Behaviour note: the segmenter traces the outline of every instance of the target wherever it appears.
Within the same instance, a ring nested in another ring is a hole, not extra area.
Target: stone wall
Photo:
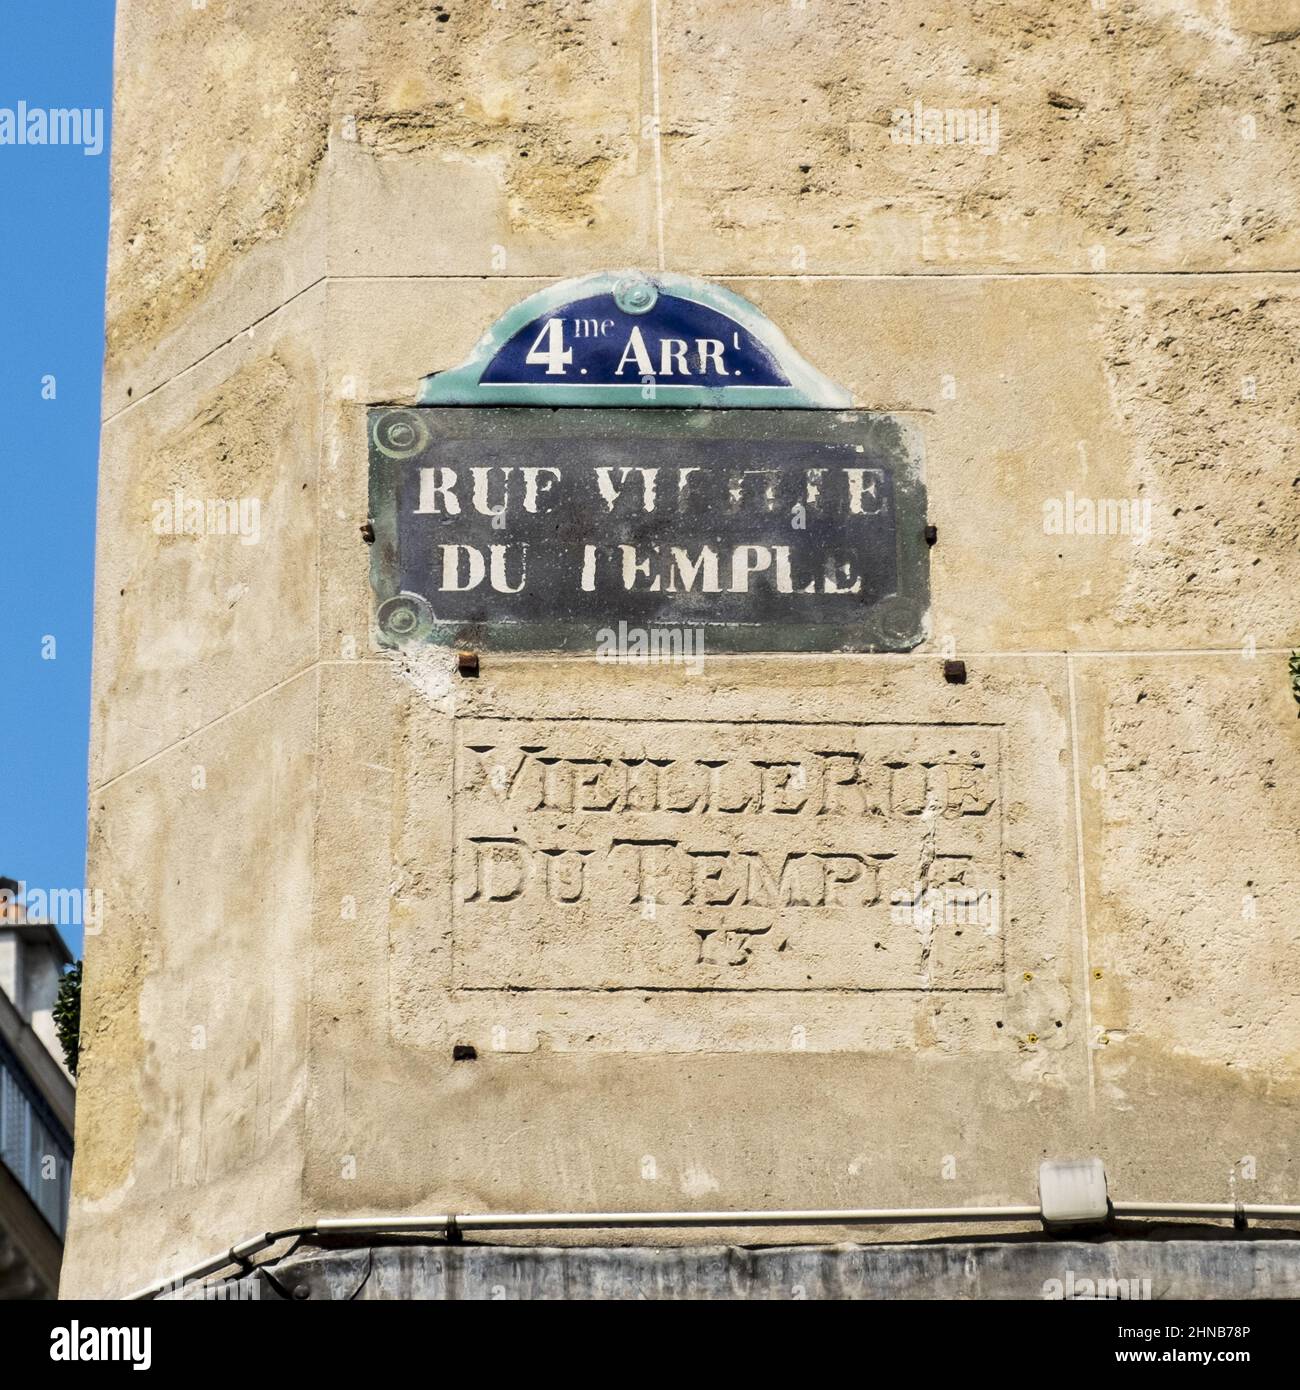
[[[1108,0],[997,5],[833,0],[287,0],[270,11],[253,0],[119,0],[93,709],[90,882],[106,894],[104,932],[90,940],[67,1293],[123,1293],[257,1232],[328,1216],[470,1210],[923,1206],[1031,1202],[1041,1157],[1100,1153],[1116,1196],[1153,1201],[1299,1201],[1300,937],[1300,736],[1286,655],[1300,640],[1300,414],[1295,386],[1300,323],[1300,10],[1285,0]],[[478,681],[461,680],[446,652],[404,659],[374,643],[368,575],[366,406],[411,402],[420,376],[458,364],[501,311],[555,279],[625,265],[705,276],[750,299],[863,408],[901,416],[922,438],[933,523],[931,638],[911,655],[709,656],[702,672],[598,665],[582,656],[485,656]],[[580,904],[542,896],[499,916],[463,892],[465,827],[541,814],[477,794],[484,747],[522,766],[539,746],[562,758],[726,759],[732,804],[757,777],[752,827],[721,829],[681,783],[637,821],[674,843],[659,917],[647,918],[627,864],[594,881]],[[818,794],[872,820],[872,847],[921,860],[970,853],[1000,885],[998,929],[902,926],[865,893],[820,913],[759,895],[742,921],[707,894],[742,885],[743,859],[707,861],[716,878],[674,886],[693,852],[828,853],[758,763],[820,766]],[[192,499],[225,501],[233,535],[176,524]],[[836,784],[826,752],[859,757],[863,787]],[[1086,533],[1098,513],[1133,522],[1113,535]],[[965,686],[943,681],[943,656],[967,662]]]

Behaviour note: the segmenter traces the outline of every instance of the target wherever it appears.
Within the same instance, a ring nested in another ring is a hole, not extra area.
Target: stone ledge
[[[753,1247],[718,1245],[677,1248],[638,1246],[562,1248],[414,1243],[343,1248],[307,1247],[248,1276],[165,1296],[188,1299],[493,1301],[512,1300],[969,1300],[1058,1299],[1300,1299],[1300,1240],[1276,1232],[1204,1239],[1162,1231],[1174,1238],[1149,1239],[974,1241],[869,1246],[857,1244]]]

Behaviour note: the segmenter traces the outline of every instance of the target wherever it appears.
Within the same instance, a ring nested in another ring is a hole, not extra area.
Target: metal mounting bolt
[[[967,670],[965,662],[961,660],[945,660],[943,664],[943,674],[946,681],[953,684],[965,684],[967,680]]]
[[[458,651],[457,656],[457,667],[459,674],[463,677],[478,677],[480,670],[480,662],[479,653],[472,651]]]

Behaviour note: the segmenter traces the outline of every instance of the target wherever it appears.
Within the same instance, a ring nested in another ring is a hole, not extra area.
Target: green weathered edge
[[[794,349],[779,328],[750,302],[723,287],[692,277],[667,272],[647,273],[643,276],[663,292],[707,306],[734,320],[767,347],[791,383],[789,387],[710,387],[656,384],[648,397],[642,385],[613,386],[480,384],[482,375],[501,347],[534,319],[581,298],[612,291],[619,280],[636,272],[606,271],[553,284],[510,307],[483,336],[463,364],[422,378],[416,405],[497,405],[615,407],[670,407],[843,409],[852,407],[851,394],[815,368]]]
[[[906,653],[929,639],[930,581],[929,547],[923,535],[928,512],[924,449],[921,434],[910,422],[889,414],[852,410],[833,414],[780,414],[768,426],[781,437],[824,441],[840,432],[893,456],[899,589],[851,621],[836,623],[705,624],[707,647],[718,653]],[[374,443],[374,426],[389,413],[405,413],[410,407],[371,407],[366,414],[370,447],[369,503],[375,534],[370,557],[372,638],[380,648],[399,649],[403,646],[381,631],[375,619],[379,604],[399,593],[396,500],[399,472],[419,459],[396,460],[380,453]],[[486,652],[591,654],[595,649],[595,631],[605,623],[557,618],[551,621],[460,623],[437,622],[415,645],[451,646],[468,644]],[[667,437],[680,429],[726,436],[745,419],[724,411],[673,418],[639,413],[622,421],[600,420],[600,430],[590,415],[565,420],[562,428],[591,434],[623,424],[629,432]],[[477,417],[454,410],[426,415],[431,438],[475,436],[476,420],[521,435],[555,430],[558,416],[525,408]]]

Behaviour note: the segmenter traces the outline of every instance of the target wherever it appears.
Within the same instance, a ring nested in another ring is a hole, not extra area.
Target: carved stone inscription
[[[635,990],[1000,990],[1003,986],[998,729],[997,725],[466,719],[456,721],[455,784],[454,983],[468,989]]]

